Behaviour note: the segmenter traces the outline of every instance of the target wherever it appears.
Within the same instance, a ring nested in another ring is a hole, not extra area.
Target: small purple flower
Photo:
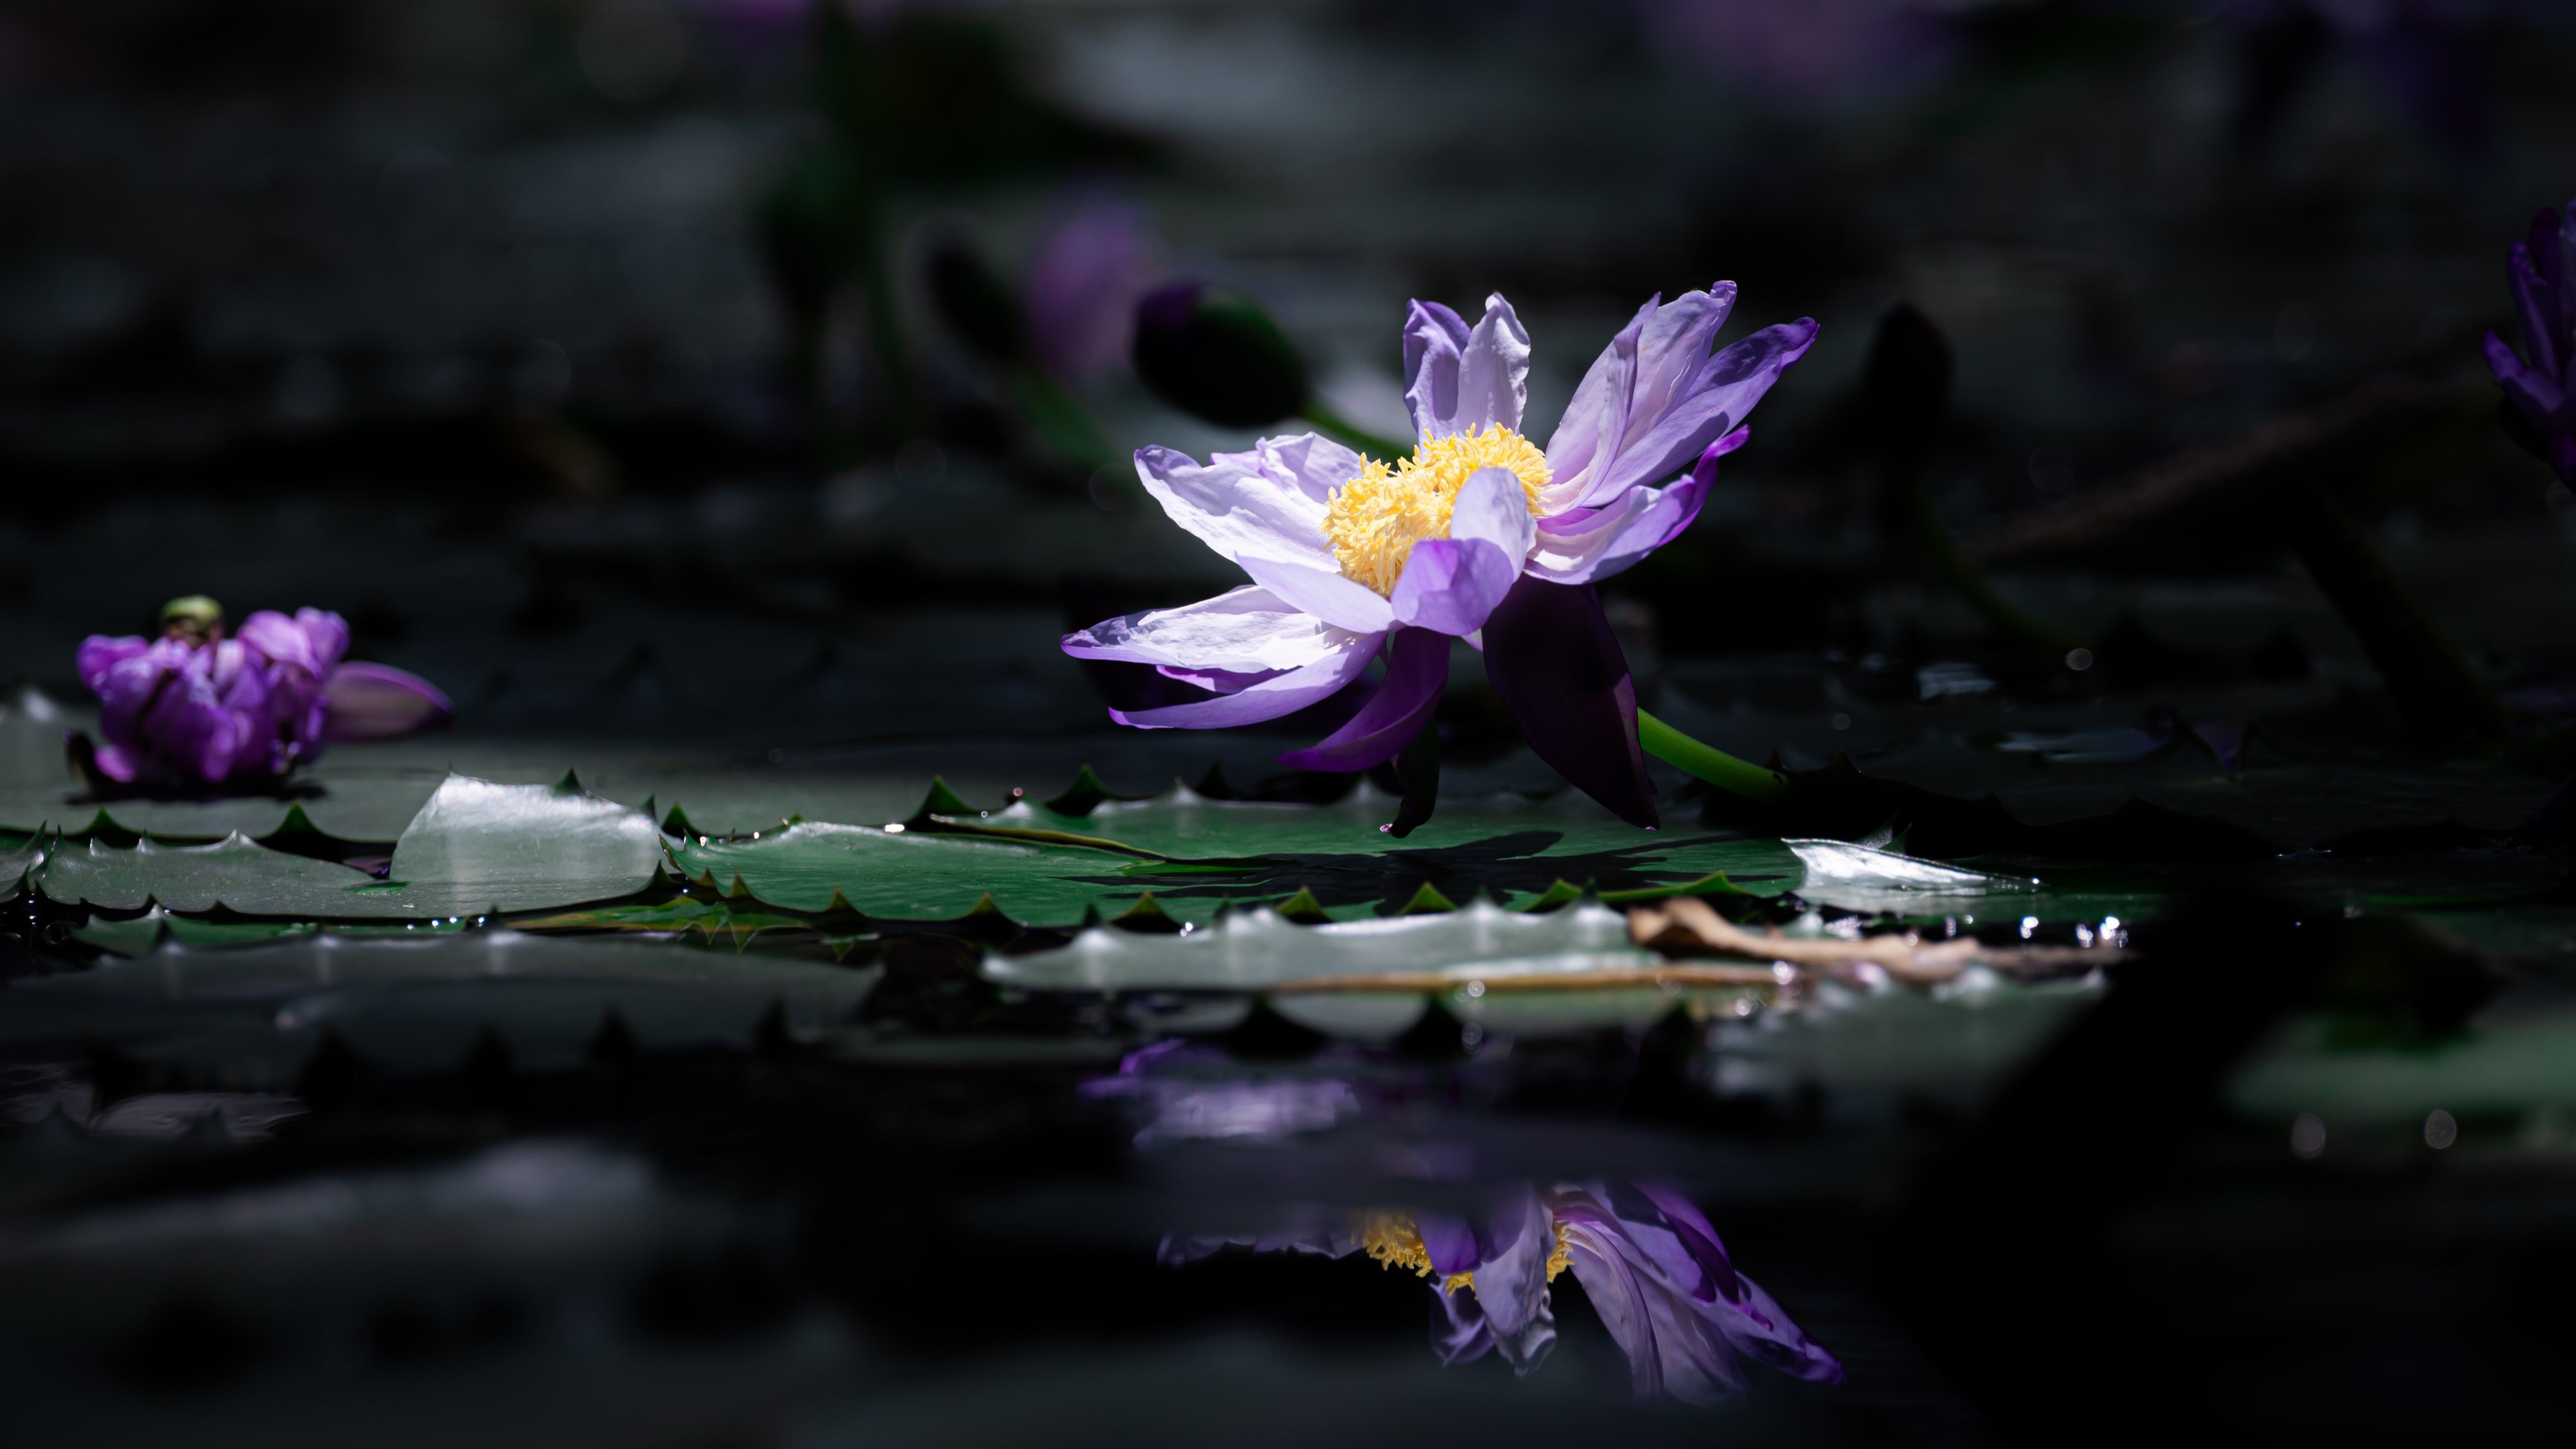
[[[1194,1262],[1230,1244],[1341,1257],[1358,1252],[1429,1279],[1440,1314],[1433,1327],[1434,1348],[1450,1365],[1497,1353],[1521,1375],[1537,1369],[1556,1343],[1549,1285],[1569,1269],[1630,1363],[1634,1389],[1641,1398],[1666,1393],[1690,1403],[1712,1406],[1741,1390],[1745,1360],[1797,1377],[1831,1384],[1843,1378],[1839,1362],[1807,1338],[1770,1296],[1736,1271],[1715,1231],[1697,1208],[1669,1188],[1597,1180],[1540,1190],[1525,1183],[1501,1193],[1489,1211],[1472,1218],[1431,1212],[1376,1210],[1356,1214],[1347,1226],[1245,1237],[1169,1237],[1160,1252],[1167,1265]]]
[[[1447,680],[1452,637],[1484,650],[1488,675],[1538,756],[1623,818],[1649,828],[1658,822],[1637,736],[1634,685],[1592,587],[1680,535],[1699,514],[1723,457],[1747,441],[1744,417],[1815,339],[1813,320],[1774,326],[1712,353],[1736,291],[1725,282],[1666,302],[1650,299],[1591,365],[1544,451],[1521,434],[1531,343],[1509,304],[1496,293],[1474,326],[1440,303],[1413,302],[1402,338],[1408,399],[1418,439],[1411,455],[1388,464],[1313,433],[1262,439],[1252,451],[1196,460],[1156,446],[1135,455],[1142,482],[1174,521],[1249,574],[1253,583],[1195,604],[1113,619],[1064,637],[1074,657],[1143,663],[1210,692],[1207,699],[1111,715],[1140,728],[1216,728],[1273,720],[1334,695],[1383,657],[1385,679],[1351,721],[1316,746],[1281,757],[1297,768],[1357,772],[1395,757],[1430,718]]]
[[[2484,338],[2485,357],[2511,406],[2517,440],[2549,464],[2565,485],[2576,489],[2576,200],[2563,209],[2541,212],[2534,220],[2527,240],[2513,242],[2508,255],[2508,283],[2516,301],[2523,346],[2521,357],[2493,331]]]
[[[76,663],[83,682],[100,697],[102,744],[83,752],[86,738],[75,738],[75,753],[102,783],[190,787],[271,785],[319,755],[327,739],[384,737],[441,722],[449,713],[446,698],[424,680],[382,665],[342,665],[350,633],[337,614],[305,607],[291,618],[271,610],[252,614],[234,637],[225,637],[220,609],[211,600],[190,596],[164,608],[162,638],[90,636],[79,648]]]
[[[1162,271],[1161,252],[1141,206],[1109,199],[1095,199],[1073,209],[1048,232],[1030,259],[1022,289],[1029,346],[1039,361],[1057,376],[1076,381],[1125,361],[1133,344],[1136,304],[1152,287]]]

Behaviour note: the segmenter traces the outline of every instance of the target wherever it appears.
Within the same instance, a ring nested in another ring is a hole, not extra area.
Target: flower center
[[[1428,1279],[1436,1272],[1411,1214],[1402,1211],[1372,1210],[1358,1214],[1357,1229],[1363,1251],[1383,1266],[1404,1268]],[[1554,1239],[1545,1270],[1549,1283],[1570,1266],[1570,1252],[1563,1223],[1550,1221]],[[1443,1294],[1453,1294],[1462,1287],[1474,1287],[1473,1271],[1445,1275],[1440,1284]]]
[[[1366,459],[1362,473],[1331,493],[1323,529],[1345,576],[1391,598],[1415,542],[1448,537],[1457,496],[1467,479],[1482,468],[1497,466],[1509,469],[1520,479],[1533,510],[1552,475],[1542,451],[1514,430],[1496,427],[1422,441],[1411,456],[1392,465]]]

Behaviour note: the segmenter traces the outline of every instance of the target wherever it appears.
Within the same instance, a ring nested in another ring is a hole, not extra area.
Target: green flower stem
[[[1128,455],[1113,443],[1089,409],[1053,377],[1033,365],[1023,364],[1012,367],[1007,375],[1010,389],[1025,416],[1050,443],[1087,472],[1109,472],[1113,477],[1128,478],[1133,476]]]
[[[1380,458],[1390,463],[1412,455],[1412,446],[1380,437],[1358,428],[1342,418],[1321,400],[1310,397],[1299,417],[1327,435],[1364,454]]]
[[[1641,708],[1637,713],[1640,741],[1645,751],[1703,781],[1753,800],[1771,802],[1784,799],[1792,786],[1782,773],[1749,763],[1685,735]]]
[[[1919,542],[1936,574],[2003,632],[2053,652],[2066,653],[2085,646],[2084,638],[2039,618],[2008,600],[1967,560],[1937,512],[1929,490],[1918,471],[1902,485]]]

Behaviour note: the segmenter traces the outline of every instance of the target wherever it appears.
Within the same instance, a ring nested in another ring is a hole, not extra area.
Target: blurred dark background
[[[1585,366],[1649,293],[1740,283],[1728,336],[1810,314],[1822,341],[1764,404],[1696,529],[1606,591],[1643,697],[1695,736],[1807,770],[1847,751],[1876,775],[2056,821],[2147,799],[2261,831],[2292,904],[2204,903],[2141,943],[2156,969],[2055,1052],[2020,1062],[2078,995],[1857,996],[1832,1011],[1643,1016],[1476,1051],[1454,1018],[1401,1050],[1330,1048],[1411,1092],[1393,1128],[1139,1153],[1130,1122],[1075,1089],[1170,1022],[1143,1007],[1003,992],[975,976],[990,920],[828,952],[885,995],[818,1045],[745,1010],[703,1051],[598,1036],[560,1072],[485,1028],[458,1070],[397,1081],[319,1051],[287,1086],[224,1076],[117,1104],[122,1032],[227,1064],[231,1038],[113,997],[13,1063],[0,1165],[0,1399],[62,1442],[237,1441],[734,1444],[1484,1437],[1917,1444],[2115,1439],[2123,1426],[2277,1442],[2534,1442],[2565,1347],[2571,1113],[2565,832],[2514,834],[2576,762],[2576,644],[2565,626],[2576,497],[2506,435],[2477,340],[2510,322],[2504,249],[2576,186],[2576,20],[2550,0],[956,0],[20,0],[0,11],[0,664],[9,829],[89,817],[55,764],[83,635],[145,631],[171,595],[344,613],[357,655],[419,671],[455,696],[456,733],[338,750],[313,774],[312,819],[351,841],[391,841],[449,769],[686,804],[700,831],[903,819],[937,770],[977,804],[1060,789],[1085,760],[1120,794],[1263,770],[1291,737],[1115,732],[1063,629],[1241,582],[1148,504],[1123,458],[1145,442],[1204,453],[1255,437],[1159,402],[1127,362],[1136,299],[1182,279],[1236,287],[1271,309],[1341,417],[1398,436],[1403,304],[1508,293],[1535,339],[1528,431],[1542,441]],[[1432,1134],[1473,1144],[1486,1177],[1671,1176],[1711,1206],[1748,1268],[1853,1370],[1847,1390],[1769,1389],[1727,1422],[1640,1403],[1579,1294],[1546,1375],[1435,1369],[1413,1279],[1279,1254],[1164,1272],[1151,1243],[1210,1204],[1270,1206]],[[2500,1069],[2420,1042],[2255,1048],[2319,977],[2511,967]],[[1456,797],[1557,783],[1515,740],[1463,648],[1441,718]],[[1903,451],[1867,361],[1900,304],[1945,338],[1956,386]],[[116,803],[134,829],[274,831],[283,800]],[[1232,1000],[1229,1072],[1325,1050]],[[2481,730],[2426,729],[2442,679],[2388,668],[2431,656],[2489,693]],[[2297,850],[2368,828],[2447,822],[2376,856]],[[11,932],[62,948],[72,919],[24,893]],[[216,1002],[259,1042],[284,1033],[256,993]],[[2442,646],[2390,653],[2391,597]],[[2378,561],[2393,585],[2362,598],[2319,585]]]

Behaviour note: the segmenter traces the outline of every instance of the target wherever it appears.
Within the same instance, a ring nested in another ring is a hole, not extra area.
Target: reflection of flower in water
[[[1116,1075],[1086,1083],[1082,1091],[1095,1099],[1127,1099],[1139,1103],[1144,1120],[1134,1140],[1139,1147],[1170,1141],[1201,1140],[1263,1141],[1327,1129],[1363,1109],[1353,1086],[1339,1078],[1306,1076],[1193,1078],[1171,1074],[1171,1069],[1197,1063],[1223,1064],[1223,1056],[1174,1038],[1131,1054],[1122,1062]]]
[[[1736,1271],[1713,1228],[1695,1206],[1668,1188],[1624,1182],[1597,1181],[1539,1189],[1526,1183],[1502,1193],[1488,1212],[1473,1218],[1421,1211],[1371,1210],[1355,1214],[1346,1227],[1322,1232],[1166,1238],[1161,1254],[1166,1264],[1187,1264],[1231,1245],[1343,1257],[1357,1252],[1429,1279],[1441,1316],[1433,1331],[1437,1352],[1451,1365],[1498,1353],[1522,1375],[1539,1367],[1556,1342],[1549,1285],[1569,1269],[1630,1362],[1634,1387],[1642,1397],[1664,1392],[1693,1404],[1715,1404],[1742,1389],[1744,1359],[1806,1380],[1839,1382],[1840,1364],[1805,1336],[1771,1297]]]

